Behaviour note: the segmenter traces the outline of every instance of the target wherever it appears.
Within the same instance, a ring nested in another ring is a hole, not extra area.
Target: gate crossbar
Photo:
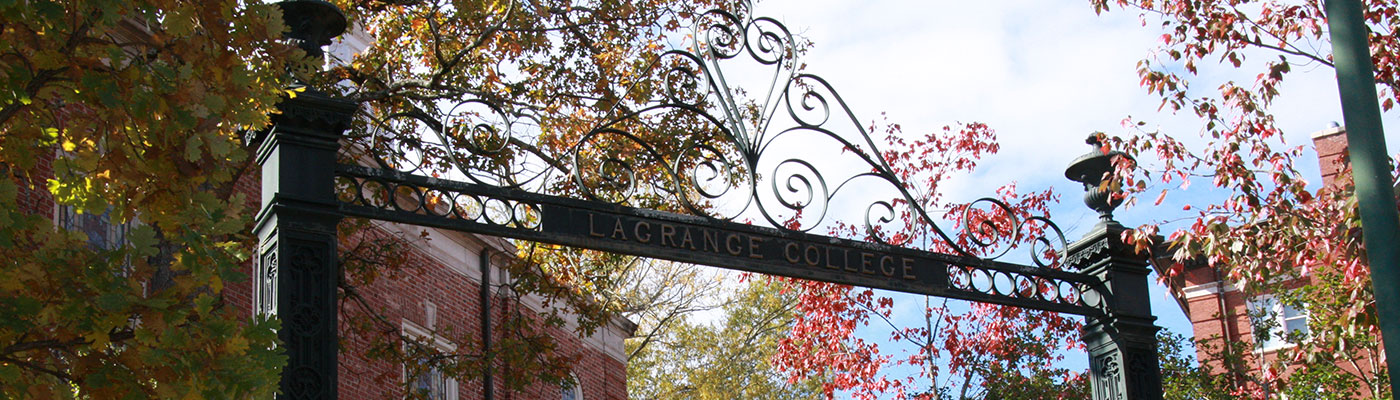
[[[394,170],[338,164],[336,174],[340,193],[340,210],[346,215],[481,234],[527,240],[804,279],[1091,316],[1104,315],[1099,307],[1103,302],[1093,276],[1072,272],[956,255],[952,255],[681,214],[534,193],[527,191],[422,176]]]

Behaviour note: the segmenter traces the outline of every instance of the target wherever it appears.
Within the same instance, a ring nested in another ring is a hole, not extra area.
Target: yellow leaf
[[[83,336],[88,340],[91,341],[93,347],[98,349],[105,348],[109,344],[110,340],[109,335],[105,332],[96,331]]]
[[[76,146],[77,145],[73,142],[68,140],[66,140],[62,143],[62,147],[64,151],[70,152],[75,150]]]
[[[5,279],[0,281],[0,289],[9,292],[13,292],[26,288],[25,284],[19,279]]]
[[[240,336],[235,336],[227,341],[225,347],[228,352],[237,354],[246,351],[249,347],[248,340]]]

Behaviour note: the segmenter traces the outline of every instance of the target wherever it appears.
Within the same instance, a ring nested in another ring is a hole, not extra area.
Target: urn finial
[[[1088,207],[1098,212],[1102,223],[1113,223],[1112,212],[1122,203],[1123,197],[1114,195],[1122,190],[1109,184],[1114,167],[1113,162],[1119,157],[1127,157],[1131,159],[1128,155],[1119,151],[1108,151],[1103,142],[1101,133],[1091,134],[1085,141],[1094,149],[1075,159],[1067,169],[1064,175],[1069,179],[1083,184],[1085,190],[1084,201]]]

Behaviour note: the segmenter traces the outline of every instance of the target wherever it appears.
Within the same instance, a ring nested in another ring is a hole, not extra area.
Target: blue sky
[[[804,59],[809,71],[830,81],[861,120],[872,121],[884,113],[908,133],[923,133],[956,122],[984,122],[996,130],[1003,150],[983,162],[978,173],[949,183],[951,199],[965,201],[989,195],[996,186],[1015,181],[1025,191],[1052,187],[1063,197],[1051,215],[1072,242],[1096,222],[1096,215],[1079,203],[1080,189],[1062,176],[1069,161],[1088,150],[1082,141],[1090,132],[1124,133],[1119,122],[1129,115],[1193,143],[1200,128],[1193,116],[1158,111],[1159,100],[1140,88],[1135,63],[1151,54],[1160,36],[1158,21],[1135,12],[1119,10],[1096,16],[1087,2],[1013,0],[989,2],[943,1],[914,2],[896,1],[777,0],[758,2],[756,16],[771,16],[815,43]],[[1274,110],[1289,145],[1308,145],[1308,152],[1298,165],[1316,181],[1317,165],[1312,160],[1310,134],[1342,119],[1332,69],[1301,64],[1287,80]],[[1157,208],[1144,198],[1139,206],[1118,212],[1118,220],[1129,226],[1187,216],[1180,211],[1183,203],[1210,200],[1209,182],[1197,182],[1192,191],[1175,194]],[[1153,308],[1160,326],[1189,337],[1192,329],[1177,305],[1154,283]],[[1211,90],[1225,80],[1253,83],[1254,75],[1204,64],[1195,87]],[[922,309],[922,297],[892,295],[909,310]],[[1386,134],[1391,154],[1396,154],[1397,134]],[[1385,124],[1397,127],[1395,113],[1385,114]],[[873,330],[865,336],[877,340],[888,336]],[[1255,59],[1276,57],[1262,52]]]

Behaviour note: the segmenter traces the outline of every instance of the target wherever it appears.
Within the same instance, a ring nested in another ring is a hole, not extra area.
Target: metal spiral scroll
[[[676,177],[665,165],[664,156],[653,148],[649,143],[626,131],[615,129],[598,129],[584,136],[574,150],[572,164],[575,180],[584,196],[591,200],[617,204],[630,204],[638,192],[639,179],[657,179],[663,182],[674,182]],[[669,175],[662,177],[637,177],[638,164],[649,165]],[[615,149],[611,151],[595,148],[609,145]],[[656,188],[663,190],[669,185],[663,183]],[[624,154],[632,157],[623,158]]]
[[[703,60],[691,53],[677,50],[673,50],[662,54],[660,63],[664,71],[660,74],[666,103],[695,107],[702,107],[706,99],[710,94],[709,90],[712,86],[708,75],[704,73]]]
[[[505,153],[510,137],[510,128],[507,114],[491,103],[480,100],[473,99],[459,102],[450,109],[441,123],[447,128],[441,137],[451,146],[466,150],[475,155],[491,155]],[[493,115],[499,122],[493,123],[482,121],[482,114]]]
[[[438,176],[446,174],[448,178],[504,187],[520,188],[548,174],[548,168],[532,168],[512,143],[513,122],[511,116],[493,103],[479,99],[466,99],[446,107],[435,105],[421,107],[425,109],[447,108],[437,117],[424,113],[401,112],[370,120],[371,134],[367,154],[381,167],[412,174]]]
[[[1030,258],[1035,265],[1042,268],[1058,265],[1060,256],[1068,246],[1061,230],[1052,221],[1038,215],[1021,219],[1010,205],[998,199],[987,197],[973,201],[963,210],[962,225],[965,229],[964,236],[974,247],[986,251],[981,257],[995,260],[1006,254],[1016,244],[1027,240],[1031,242]],[[995,222],[998,215],[1004,223],[1000,226]],[[986,204],[990,210],[979,209],[978,205]],[[1034,237],[1024,237],[1028,233],[1033,233]],[[1035,225],[1041,225],[1038,229]]]
[[[755,61],[765,65],[773,65],[792,58],[792,36],[785,26],[776,20],[768,17],[745,18],[725,10],[713,9],[708,11],[701,17],[696,30],[697,47],[704,50],[703,53],[711,59],[735,59],[746,52]],[[744,7],[741,13],[748,14],[749,7]]]
[[[962,237],[945,232],[884,158],[875,140],[830,83],[820,77],[797,71],[797,46],[788,28],[772,18],[752,18],[747,3],[743,12],[713,10],[700,15],[689,48],[664,52],[651,65],[649,84],[655,85],[654,98],[641,103],[634,99],[616,100],[604,112],[606,116],[549,163],[520,144],[530,133],[501,108],[485,100],[465,100],[445,109],[436,119],[415,115],[396,115],[379,122],[385,129],[401,133],[393,139],[374,143],[375,153],[389,154],[381,163],[412,173],[442,173],[476,183],[543,192],[563,193],[591,200],[629,206],[669,205],[681,212],[725,221],[761,219],[773,227],[808,232],[831,223],[825,219],[838,208],[863,212],[862,223],[871,240],[891,244],[884,227],[916,220],[957,255],[989,261],[1005,255],[1015,243],[1030,243],[1030,258],[1039,269],[1056,269],[1067,246],[1061,230],[1044,217],[1018,217],[1007,203],[989,198],[976,201],[964,217]],[[1043,275],[966,267],[951,274],[968,277],[967,290],[978,290],[973,274],[988,270],[989,293],[1015,294],[1025,290],[996,288],[994,273],[1005,273],[1010,286],[1033,288],[1067,285],[1073,290],[1056,290],[1055,301],[1080,304],[1083,291],[1067,281]],[[740,82],[726,75],[722,65],[747,60],[772,76],[760,91],[741,92],[730,86]],[[793,152],[793,142],[836,154],[830,160]],[[1001,227],[966,218],[991,212],[1004,213]],[[407,193],[384,198],[424,199],[432,196]],[[421,139],[404,139],[404,133],[417,133]],[[1050,290],[1034,289],[1035,297]],[[371,205],[373,198],[355,198]]]
[[[386,116],[369,122],[371,132],[365,153],[380,167],[407,173],[424,175],[443,170],[442,166],[431,164],[434,154],[439,154],[446,149],[440,142],[424,142],[436,136],[426,131],[432,130],[418,118],[408,114],[400,113]]]
[[[726,155],[724,151],[714,146],[703,144],[694,144],[690,150],[684,152],[675,165],[691,165],[689,174],[684,177],[686,186],[690,191],[684,195],[688,198],[704,199],[701,201],[710,202],[723,198],[737,187],[751,183],[751,181],[738,181],[749,175],[743,173],[746,169],[740,164],[734,162],[735,157]]]
[[[724,10],[711,10],[702,15],[696,27],[691,52],[686,52],[700,62],[710,83],[709,90],[717,97],[715,102],[723,116],[722,120],[737,134],[736,140],[752,151],[764,142],[763,132],[768,130],[766,125],[777,108],[771,106],[781,94],[796,70],[795,58],[796,48],[794,37],[784,25],[774,19],[765,17],[755,18],[748,17],[753,5],[744,2],[741,6],[744,17]],[[758,120],[753,125],[747,124],[743,106],[733,94],[720,63],[729,60],[736,59],[747,53],[750,60],[771,68],[771,76],[762,98],[756,100],[764,106],[761,114],[753,116]]]

